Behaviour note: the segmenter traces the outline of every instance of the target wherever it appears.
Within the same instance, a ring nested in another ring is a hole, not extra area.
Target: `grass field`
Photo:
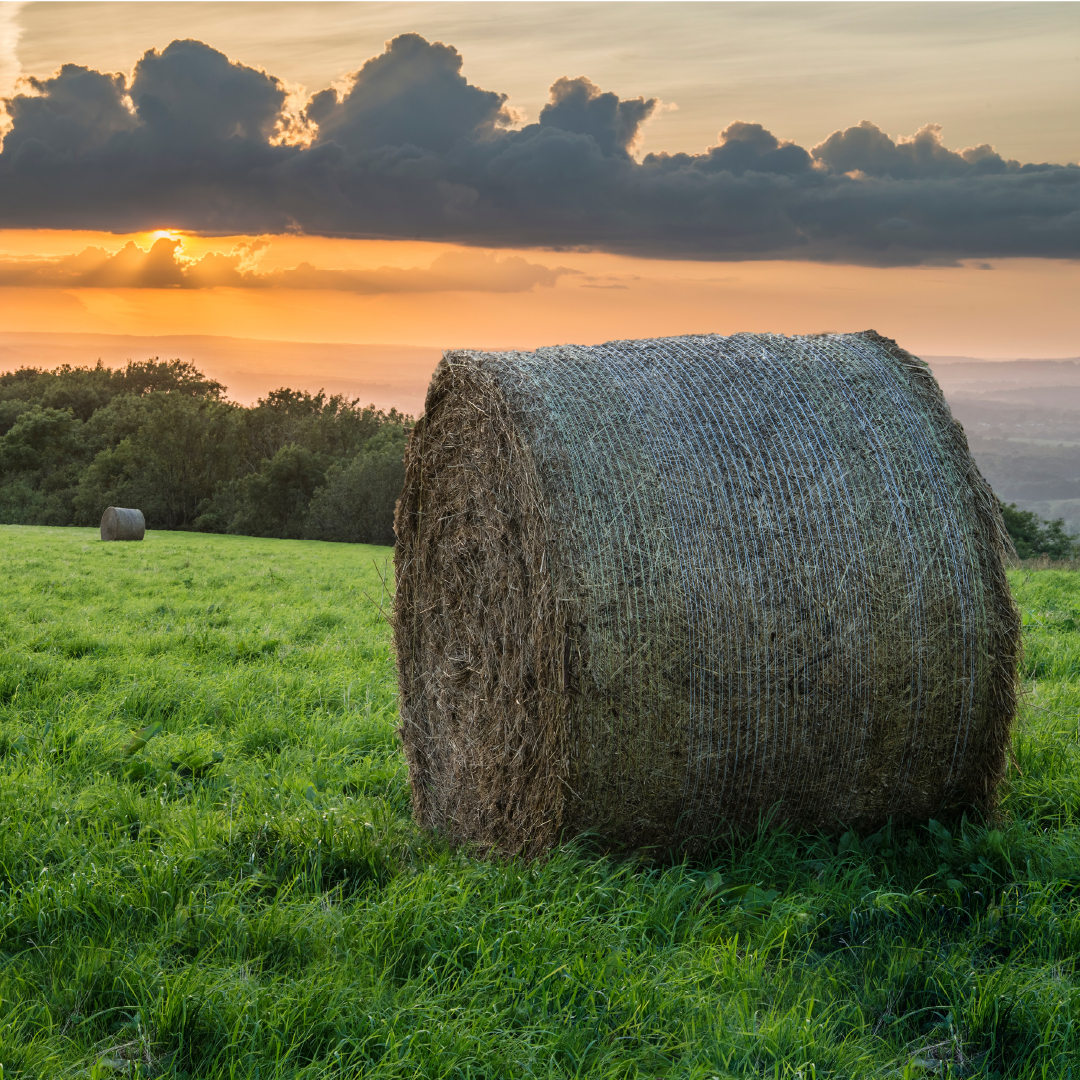
[[[831,839],[768,834],[719,848],[708,864],[653,868],[568,849],[542,865],[488,863],[449,850],[411,823],[405,767],[396,739],[395,677],[387,627],[380,613],[389,549],[151,531],[142,544],[101,544],[91,530],[0,527],[0,1077],[376,1078],[631,1077],[1080,1077],[1080,574],[1048,571],[1012,575],[1025,614],[1028,687],[1002,819],[947,831],[938,825]]]

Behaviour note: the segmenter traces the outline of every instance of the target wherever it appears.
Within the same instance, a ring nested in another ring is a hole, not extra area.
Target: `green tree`
[[[9,523],[65,525],[71,524],[73,516],[73,497],[79,474],[85,462],[87,446],[85,427],[68,409],[44,408],[34,405],[21,413],[0,440],[0,517]]]
[[[326,475],[326,484],[315,493],[311,501],[304,535],[312,539],[379,544],[394,544],[393,520],[396,503],[405,481],[404,454],[408,433],[403,426],[388,426],[367,442],[364,447],[350,462],[332,464]]]
[[[1066,533],[1064,527],[1064,519],[1046,520],[1033,512],[1020,510],[1015,503],[1007,504],[999,503],[1006,526],[1019,558],[1026,559],[1045,555],[1054,559],[1067,559],[1080,556],[1080,538]]]
[[[0,374],[0,402],[22,402],[28,406],[38,404],[45,408],[70,409],[76,418],[85,421],[115,398],[124,395],[142,396],[155,393],[172,394],[220,400],[225,390],[222,384],[205,376],[190,361],[153,359],[143,361],[129,361],[123,369],[105,368],[99,359],[94,367],[77,367],[62,365],[52,370],[25,368]]]
[[[222,400],[226,389],[223,383],[208,378],[191,362],[178,359],[163,361],[156,357],[150,360],[138,362],[129,361],[125,368],[116,374],[122,393],[140,395],[155,393],[173,394],[202,399]]]
[[[76,523],[96,524],[108,504],[142,508],[149,528],[191,529],[204,503],[211,499],[218,485],[235,478],[238,406],[210,398],[154,393],[144,405],[143,419],[134,431],[99,451],[81,478],[75,499]],[[138,410],[123,406],[114,410],[115,431],[137,420]]]
[[[249,471],[256,471],[264,460],[272,459],[283,446],[293,443],[330,458],[347,458],[353,455],[386,424],[400,424],[406,419],[393,410],[386,414],[371,405],[360,407],[357,400],[350,401],[342,395],[327,396],[323,391],[313,394],[280,387],[258,401],[244,416],[244,426],[248,444],[246,452]]]
[[[188,362],[155,358],[111,370],[99,362],[91,367],[24,368],[0,375],[0,522],[96,525],[106,505],[126,505],[143,509],[149,528],[188,529],[287,537],[309,535],[374,542],[391,542],[393,509],[403,480],[402,455],[409,418],[338,396],[279,387],[248,409],[224,400],[225,387]],[[317,514],[310,513],[317,492]]]
[[[6,434],[21,415],[34,407],[31,403],[18,399],[0,400],[0,435]]]
[[[20,415],[11,428],[0,440],[0,468],[5,472],[52,472],[79,456],[85,444],[82,422],[75,419],[71,411],[40,407],[35,405]]]
[[[308,449],[291,443],[285,445],[270,459],[264,460],[259,471],[242,478],[236,484],[236,512],[229,524],[228,531],[245,535],[296,538],[302,537],[309,504],[313,494],[324,482],[328,465],[323,456],[314,454]]]

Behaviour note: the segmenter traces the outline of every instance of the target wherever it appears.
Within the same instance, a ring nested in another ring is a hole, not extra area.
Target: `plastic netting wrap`
[[[102,541],[141,541],[145,534],[145,519],[141,510],[130,508],[107,507],[103,514],[100,525],[100,536]]]
[[[754,827],[764,815],[793,826],[876,828],[885,822],[994,807],[1014,712],[1019,623],[1004,574],[1004,531],[997,507],[926,365],[871,332],[806,338],[754,335],[692,337],[498,354],[449,352],[433,377],[425,414],[412,435],[397,522],[395,638],[399,662],[402,724],[417,817],[459,841],[532,854],[582,830],[627,847],[694,845],[725,829]]]

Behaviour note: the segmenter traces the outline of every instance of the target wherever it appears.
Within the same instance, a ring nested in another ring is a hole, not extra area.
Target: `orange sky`
[[[2,330],[149,335],[207,334],[295,341],[404,344],[446,347],[515,347],[701,332],[767,331],[789,333],[878,329],[917,353],[1005,358],[1020,356],[1059,357],[1080,355],[1080,263],[1037,259],[996,260],[990,266],[875,268],[784,262],[707,262],[644,260],[597,253],[538,251],[476,252],[433,243],[344,240],[288,236],[263,238],[261,248],[254,237],[181,238],[180,261],[247,248],[243,265],[263,277],[301,265],[359,275],[364,292],[270,287],[130,288],[1,287]],[[0,230],[0,265],[7,281],[20,279],[21,267],[57,265],[49,262],[93,248],[115,253],[131,241],[148,251],[156,235],[121,236],[80,232]],[[516,291],[489,291],[504,286],[510,266],[521,279]],[[555,284],[530,284],[531,277],[551,276]],[[384,280],[400,292],[380,292]]]
[[[520,118],[536,120],[554,78],[584,74],[626,99],[642,94],[659,99],[637,149],[701,152],[725,125],[741,117],[808,146],[867,117],[897,136],[929,122],[944,124],[950,147],[992,142],[1004,155],[1027,161],[1075,161],[1080,150],[1074,105],[1080,80],[1076,4],[661,4],[256,3],[0,3],[0,97],[29,75],[46,76],[66,62],[126,73],[145,50],[194,37],[280,77],[297,101],[353,73],[391,37],[408,29],[459,47],[470,82],[505,94]],[[710,262],[644,259],[578,251],[492,251],[410,241],[358,241],[289,235],[218,237],[0,229],[0,334],[72,334],[68,355],[96,358],[89,335],[132,335],[135,355],[156,349],[149,339],[209,335],[300,343],[497,348],[703,332],[767,331],[789,333],[877,329],[918,354],[1007,358],[1080,356],[1080,260],[1006,259],[962,265],[879,268],[780,261]],[[276,351],[266,388],[309,375],[301,347]],[[388,350],[375,380],[403,391],[385,365],[428,364],[430,355]],[[32,344],[20,343],[18,355],[0,341],[0,366],[33,361]],[[357,381],[373,377],[375,360],[354,359]],[[245,368],[243,394],[258,394],[257,377]]]

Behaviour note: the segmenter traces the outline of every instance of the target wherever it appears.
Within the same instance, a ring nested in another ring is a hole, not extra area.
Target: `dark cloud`
[[[257,70],[230,62],[225,55],[197,40],[173,41],[162,53],[149,49],[136,64],[130,94],[140,120],[159,136],[196,144],[211,145],[232,140],[268,140],[274,135],[287,95],[280,81]]]
[[[373,270],[344,270],[321,268],[305,263],[289,268],[261,271],[249,265],[252,255],[266,245],[261,241],[239,247],[231,253],[209,253],[198,260],[182,257],[182,241],[162,236],[146,251],[131,241],[115,254],[94,246],[76,254],[55,258],[0,259],[0,287],[105,288],[159,288],[192,289],[221,287],[315,289],[367,294],[412,293],[458,291],[509,293],[553,286],[560,277],[577,273],[565,267],[549,268],[516,256],[502,258],[476,251],[451,251],[438,256],[428,268],[381,267]]]
[[[720,132],[718,145],[709,149],[704,155],[674,154],[650,154],[645,159],[645,165],[671,172],[692,168],[708,173],[729,173],[734,176],[743,176],[748,172],[793,176],[806,173],[814,167],[814,159],[806,150],[789,141],[782,142],[760,124],[736,121]]]
[[[404,34],[391,41],[382,55],[369,60],[354,74],[352,87],[339,102],[333,89],[315,95],[306,109],[306,117],[317,124],[319,144],[333,142],[352,152],[406,146],[439,153],[449,150],[458,140],[490,137],[497,125],[511,119],[503,109],[507,96],[472,87],[461,74],[463,59],[455,48],[439,43],[431,44],[417,34]]]
[[[928,124],[921,128],[910,138],[894,143],[885,132],[865,119],[858,126],[834,133],[813,150],[813,157],[834,173],[860,173],[866,176],[903,180],[958,178],[973,175],[998,174],[1019,168],[1020,162],[1003,160],[987,143],[958,152],[948,150],[943,144],[941,125]]]
[[[105,74],[72,64],[66,64],[50,79],[29,78],[28,85],[34,95],[20,94],[6,103],[12,126],[4,141],[2,159],[9,169],[49,155],[73,159],[103,145],[116,133],[131,130],[138,123],[126,101],[126,82],[124,76]]]
[[[584,77],[557,79],[538,121],[515,129],[503,95],[473,86],[462,74],[462,58],[452,47],[404,33],[356,71],[344,94],[328,88],[311,97],[301,118],[286,116],[286,89],[272,76],[235,62],[198,41],[177,42],[138,61],[130,88],[121,77],[68,66],[51,79],[36,80],[7,104],[12,125],[0,154],[0,225],[135,230],[170,227],[210,233],[307,231],[316,234],[437,239],[478,246],[590,247],[639,255],[720,259],[794,258],[884,265],[1014,256],[1080,257],[1080,167],[1006,161],[987,144],[957,151],[946,147],[936,124],[896,141],[867,120],[808,149],[783,140],[758,124],[740,121],[725,126],[716,145],[698,154],[650,154],[638,163],[630,153],[657,101],[605,93]]]
[[[605,93],[586,77],[570,78],[564,77],[557,80],[550,89],[550,102],[542,110],[539,119],[539,126],[589,136],[594,140],[602,153],[627,155],[637,138],[642,125],[655,109],[658,100],[640,98],[622,101],[613,93]]]
[[[68,65],[53,79],[37,81],[5,103],[12,123],[0,153],[0,225],[19,227],[84,228],[131,232],[175,226],[220,233],[283,231],[294,224],[288,210],[278,207],[282,181],[275,171],[299,150],[272,144],[271,137],[287,95],[278,81],[196,41],[176,41],[160,53],[149,51],[138,61],[130,88],[122,75],[105,75]]]

